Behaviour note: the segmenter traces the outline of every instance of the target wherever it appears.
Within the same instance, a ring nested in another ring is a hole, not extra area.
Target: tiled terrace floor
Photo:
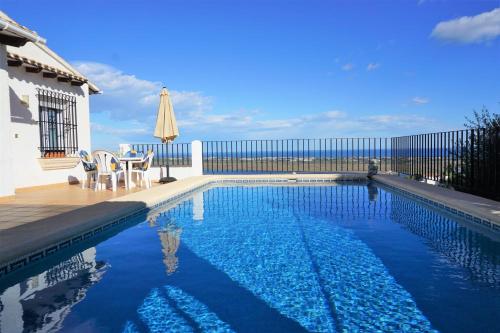
[[[127,194],[144,190],[138,187],[128,191],[124,187],[119,187],[115,193],[110,190],[96,191],[89,189],[82,189],[80,185],[59,184],[47,186],[18,190],[14,198],[0,198],[0,231],[21,225],[64,213],[79,208],[123,196]]]

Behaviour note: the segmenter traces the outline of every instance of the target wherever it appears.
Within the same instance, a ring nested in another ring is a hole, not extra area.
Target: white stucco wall
[[[11,140],[11,130],[9,94],[9,78],[6,53],[6,47],[0,44],[0,153],[0,197],[14,195],[15,188],[13,178],[11,175],[13,169],[12,164],[12,148],[10,144]]]
[[[90,151],[89,97],[87,83],[80,87],[73,86],[69,83],[58,82],[57,79],[43,78],[42,73],[27,73],[23,67],[8,67],[9,83],[9,97],[11,126],[10,127],[10,144],[12,148],[13,166],[11,173],[15,183],[15,188],[19,188],[66,182],[70,179],[81,177],[81,165],[77,165],[75,168],[44,171],[37,160],[42,156],[39,149],[40,143],[40,136],[38,121],[38,109],[37,88],[59,92],[76,96],[76,109],[78,129],[78,148]],[[38,57],[48,61],[42,50],[33,47],[30,51],[30,58],[38,59]],[[29,106],[23,105],[20,98],[24,95],[29,96]]]

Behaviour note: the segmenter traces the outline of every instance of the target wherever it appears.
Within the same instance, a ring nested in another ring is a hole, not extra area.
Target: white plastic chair
[[[80,150],[79,154],[83,169],[83,171],[81,179],[82,189],[86,187],[87,182],[88,184],[89,189],[90,187],[91,180],[95,179],[95,177],[97,173],[97,166],[92,160],[92,159],[89,154],[84,150]]]
[[[93,153],[94,159],[97,164],[97,178],[95,186],[95,190],[98,190],[98,186],[102,176],[111,177],[112,187],[113,191],[116,191],[120,175],[125,179],[125,184],[128,188],[126,173],[119,159],[113,153],[106,151],[102,150],[98,150]]]
[[[146,188],[150,188],[152,185],[151,174],[151,166],[153,161],[154,153],[150,151],[145,156],[143,160],[133,164],[137,165],[131,169],[133,170],[128,171],[137,174],[137,178],[140,183],[141,188],[144,181],[146,184]]]

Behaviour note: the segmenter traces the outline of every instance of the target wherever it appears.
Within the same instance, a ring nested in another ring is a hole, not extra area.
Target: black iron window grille
[[[74,154],[78,151],[77,118],[76,109],[76,97],[70,95],[52,91],[38,89],[39,113],[40,143],[41,157],[62,157]]]

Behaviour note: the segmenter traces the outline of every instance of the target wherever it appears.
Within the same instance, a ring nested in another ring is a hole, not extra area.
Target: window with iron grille
[[[41,157],[62,157],[76,153],[78,149],[77,120],[76,109],[76,97],[66,94],[46,90],[38,89],[39,112],[40,144]]]

